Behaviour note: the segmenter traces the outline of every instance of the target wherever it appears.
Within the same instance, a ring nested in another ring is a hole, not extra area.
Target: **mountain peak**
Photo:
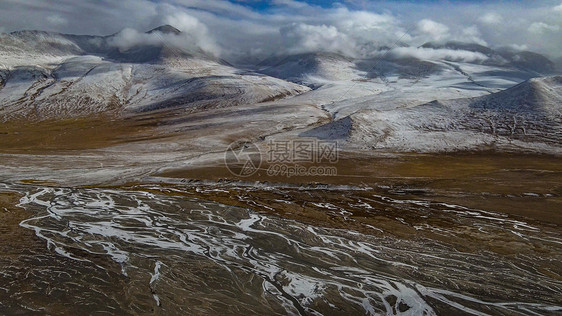
[[[559,92],[562,87],[562,76],[548,76],[546,77],[539,77],[530,79],[510,88],[500,91],[496,93],[478,98],[471,104],[472,107],[499,110],[497,109],[506,110],[521,114],[523,112],[541,112],[550,116],[554,116],[559,115],[562,96]]]
[[[160,32],[166,34],[176,34],[176,35],[181,33],[181,31],[174,27],[170,25],[164,25],[157,27],[147,32],[147,33]]]

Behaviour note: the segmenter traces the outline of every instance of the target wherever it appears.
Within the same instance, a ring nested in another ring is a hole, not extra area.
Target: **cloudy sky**
[[[170,24],[189,34],[198,45],[219,56],[232,60],[259,59],[278,53],[296,53],[316,51],[337,52],[352,56],[361,56],[373,51],[373,47],[387,46],[392,47],[406,44],[416,46],[428,41],[444,41],[453,40],[477,43],[493,47],[508,46],[514,49],[523,49],[535,51],[557,58],[562,56],[562,0],[526,1],[407,1],[331,0],[230,0],[119,0],[1,0],[0,5],[0,32],[31,29],[77,34],[108,35],[127,29],[122,35],[123,39],[135,38],[135,32],[143,32],[159,25]]]

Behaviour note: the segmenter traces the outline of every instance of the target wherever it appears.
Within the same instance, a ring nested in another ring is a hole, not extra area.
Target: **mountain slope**
[[[434,101],[413,107],[384,110],[363,110],[324,126],[309,131],[302,135],[324,138],[333,138],[333,135],[343,136],[349,146],[374,149],[381,148],[393,150],[422,152],[468,150],[489,148],[510,149],[523,149],[553,153],[562,153],[562,76],[554,76],[532,79],[501,92],[479,97]]]
[[[164,34],[172,37],[169,43],[165,39],[149,43],[139,43],[125,49],[111,45],[115,35],[104,37],[71,35],[34,31],[16,32],[0,36],[0,55],[2,59],[0,66],[0,120],[23,119],[39,120],[86,116],[98,113],[122,114],[126,112],[142,112],[156,109],[186,107],[221,107],[264,102],[305,92],[308,88],[276,78],[250,73],[244,73],[197,47],[186,49],[176,46],[174,41],[179,41],[180,31],[170,26],[163,26],[152,30],[146,34]]]
[[[354,59],[345,56],[333,53],[309,53],[287,56],[276,56],[265,60],[258,64],[259,72],[275,77],[301,83],[314,83],[315,79],[340,80],[347,80],[359,78],[358,71],[354,69]]]

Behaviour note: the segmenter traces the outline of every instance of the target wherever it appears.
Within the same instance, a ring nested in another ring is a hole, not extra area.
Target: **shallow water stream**
[[[102,314],[288,314],[303,315],[370,314],[425,315],[442,314],[507,315],[562,314],[562,236],[556,229],[490,212],[469,209],[458,205],[423,206],[422,202],[372,196],[377,205],[366,200],[349,203],[356,207],[385,209],[379,203],[387,203],[389,207],[430,209],[411,216],[430,216],[432,212],[442,219],[462,223],[448,233],[445,225],[418,225],[417,230],[428,230],[445,237],[436,239],[421,235],[415,238],[399,238],[389,234],[365,234],[356,231],[322,227],[201,199],[129,190],[97,189],[78,189],[2,184],[0,191],[22,194],[19,206],[33,214],[20,223],[20,227],[34,232],[46,249],[42,252],[30,250],[15,260],[2,258],[0,270],[0,314],[17,313],[98,312]],[[507,255],[484,249],[458,249],[455,242],[447,242],[447,234],[458,236],[461,224],[485,234],[501,236],[497,241],[521,249]],[[333,211],[333,204],[318,202],[328,212]]]

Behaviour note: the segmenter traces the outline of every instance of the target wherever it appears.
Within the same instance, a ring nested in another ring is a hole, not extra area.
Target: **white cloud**
[[[363,11],[352,11],[342,8],[334,10],[331,23],[337,26],[339,30],[351,36],[360,40],[381,42],[385,44],[398,40],[406,31],[400,26],[400,22],[393,16],[389,14],[379,14]]]
[[[298,1],[292,0],[272,0],[272,4],[273,4],[277,6],[284,6],[295,9],[300,9],[304,8],[308,6],[306,3]]]
[[[51,15],[46,18],[48,22],[52,25],[56,26],[63,25],[67,24],[68,22],[67,20],[63,18],[58,15]]]
[[[486,46],[487,42],[481,38],[481,34],[477,26],[473,25],[462,30],[462,32],[459,39],[458,40],[466,42],[476,43],[482,45]]]
[[[272,0],[274,5],[267,11],[254,11],[240,1],[178,0],[96,0],[57,0],[56,7],[43,0],[1,0],[0,5],[0,26],[9,32],[16,30],[33,29],[79,34],[108,35],[130,27],[140,33],[166,23],[184,29],[190,36],[183,40],[182,45],[197,45],[215,53],[230,61],[241,61],[263,59],[273,54],[316,49],[368,56],[382,46],[392,47],[398,41],[417,47],[427,41],[467,41],[495,47],[512,45],[525,46],[532,50],[553,55],[562,55],[562,37],[559,32],[562,28],[562,4],[557,6],[550,0],[507,2],[479,2],[475,4],[465,1],[452,2],[445,6],[437,2],[408,2],[348,0],[331,7],[314,6],[298,0]]]
[[[164,19],[164,23],[172,25],[182,31],[182,36],[190,37],[194,41],[190,44],[196,45],[205,51],[209,52],[217,56],[220,54],[220,49],[210,34],[206,25],[200,22],[197,18],[182,12],[178,12]]]
[[[519,45],[515,44],[511,44],[506,47],[508,47],[516,51],[524,51],[529,50],[529,47],[526,45]]]
[[[552,25],[542,22],[534,22],[529,26],[528,31],[532,33],[539,34],[541,34],[547,32],[555,32],[560,30],[560,27],[557,25]]]
[[[143,43],[150,44],[154,44],[162,42],[155,37],[149,37],[148,34],[142,33],[130,28],[126,28],[118,33],[112,38],[110,40],[109,44],[113,46],[118,47],[120,51],[125,51],[133,47]]]
[[[356,50],[355,43],[349,36],[338,31],[335,26],[319,25],[311,25],[299,23],[281,28],[281,33],[284,40],[290,53],[299,53],[323,51],[325,52],[340,53],[347,55],[356,55]]]
[[[437,49],[414,47],[399,47],[391,50],[390,53],[392,56],[399,57],[414,57],[420,59],[439,60],[443,60],[473,62],[484,61],[489,58],[481,53],[469,51],[460,50],[444,49]]]
[[[119,48],[120,51],[125,51],[135,46],[142,45],[168,45],[185,50],[195,50],[199,48],[216,56],[220,55],[220,50],[209,34],[206,26],[197,19],[187,14],[181,12],[164,18],[164,22],[172,25],[180,30],[181,34],[144,33],[131,28],[127,28],[117,33],[114,37],[110,39],[109,44]]]
[[[503,22],[503,17],[500,15],[494,12],[490,12],[488,13],[487,13],[478,19],[481,22],[486,24],[493,25],[499,24]]]
[[[419,31],[428,35],[434,40],[438,41],[444,39],[448,34],[449,28],[445,25],[434,21],[429,19],[424,19],[419,21],[417,26]]]

